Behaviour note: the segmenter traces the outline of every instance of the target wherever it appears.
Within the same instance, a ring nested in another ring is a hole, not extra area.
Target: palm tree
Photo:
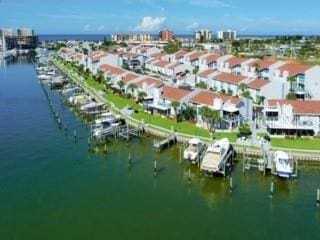
[[[249,90],[246,90],[242,92],[241,96],[248,99],[251,99],[251,94]]]
[[[121,80],[117,82],[117,84],[120,90],[120,94],[122,94],[123,88],[125,84],[123,84],[125,83]]]
[[[259,105],[263,105],[265,101],[265,96],[259,96],[257,100],[257,104]]]
[[[134,91],[139,87],[134,83],[130,83],[127,88],[129,90],[131,90],[132,97],[134,95]]]
[[[174,102],[171,102],[171,107],[173,108],[177,118],[177,122],[178,120],[178,108],[180,107],[180,103],[176,101],[172,101]]]
[[[200,108],[200,113],[201,115],[205,120],[207,124],[207,128],[211,131],[212,131],[213,127],[218,120],[220,120],[220,116],[219,111],[210,109],[209,107],[205,106],[204,106]]]
[[[242,92],[244,91],[249,87],[244,83],[240,83],[239,88]]]
[[[287,80],[290,84],[290,91],[293,92],[293,85],[295,81],[296,83],[296,78],[292,76],[290,77],[288,77]]]

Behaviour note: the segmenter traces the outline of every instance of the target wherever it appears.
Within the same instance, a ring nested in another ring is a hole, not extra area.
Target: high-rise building
[[[23,28],[25,29],[18,29],[17,32],[16,32],[11,29],[0,29],[1,42],[2,48],[3,50],[20,49],[35,49],[38,45],[38,37],[34,35],[34,31],[35,30]]]
[[[218,39],[223,40],[236,40],[237,38],[237,33],[236,31],[228,30],[226,31],[218,31],[217,36]]]
[[[212,32],[210,30],[204,29],[202,30],[196,31],[195,33],[195,37],[196,41],[203,42],[207,42],[212,40]]]
[[[14,30],[10,28],[3,28],[5,29],[0,29],[0,37],[12,36],[15,35],[14,32]]]
[[[174,32],[168,29],[166,29],[161,31],[160,31],[159,35],[161,40],[164,41],[170,41],[174,40]]]
[[[26,28],[22,28],[17,30],[17,35],[20,36],[26,37],[30,37],[34,36],[34,31],[35,30]]]
[[[115,34],[111,35],[112,42],[113,41],[117,42],[120,41],[118,42],[128,41],[129,39],[129,35],[127,34]]]

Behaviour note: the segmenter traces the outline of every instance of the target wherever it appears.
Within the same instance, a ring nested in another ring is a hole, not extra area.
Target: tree
[[[171,106],[174,110],[175,114],[177,118],[177,122],[178,120],[178,113],[179,115],[178,110],[180,107],[180,103],[176,101],[172,101],[171,104]]]
[[[240,124],[239,129],[239,136],[242,137],[240,136],[245,136],[247,137],[251,135],[252,133],[249,125],[247,124]]]
[[[199,67],[195,67],[193,70],[193,74],[196,75],[199,71]]]
[[[141,102],[146,96],[147,98],[147,93],[143,91],[139,91],[138,94],[138,101]]]
[[[207,84],[205,82],[201,81],[195,85],[197,86],[195,87],[202,89],[207,89]]]
[[[290,77],[288,77],[287,80],[290,84],[290,90],[292,93],[293,89],[293,85],[296,81],[296,78],[292,76]]]
[[[181,42],[176,40],[177,41],[172,41],[168,42],[168,44],[164,47],[164,51],[168,54],[172,54],[176,52],[180,49],[181,45],[182,45]]]
[[[241,96],[245,98],[251,99],[251,97],[252,99],[251,94],[249,90],[246,90],[242,92]]]
[[[297,97],[293,91],[291,91],[287,94],[286,99],[289,100],[296,100],[297,98]]]
[[[134,95],[134,91],[139,87],[134,83],[130,83],[127,88],[129,90],[131,90],[132,97]]]
[[[259,96],[257,99],[256,103],[259,105],[263,105],[265,101],[265,96]]]
[[[195,111],[194,107],[187,106],[183,112],[184,119],[187,120],[194,120],[196,117],[196,109]]]
[[[121,80],[117,82],[117,84],[120,90],[121,95],[122,94],[123,88],[125,84],[123,84],[125,83]]]
[[[207,127],[211,132],[215,124],[219,119],[220,121],[220,115],[219,111],[210,109],[209,107],[205,106],[204,106],[200,108],[200,113],[201,115],[205,120],[207,124]]]
[[[100,83],[104,81],[104,73],[100,70],[99,69],[96,75],[96,80]]]

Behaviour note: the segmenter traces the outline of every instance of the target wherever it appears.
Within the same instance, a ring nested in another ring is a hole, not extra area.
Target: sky
[[[0,28],[13,28],[26,27],[33,28],[39,34],[102,34],[142,32],[155,33],[164,28],[169,28],[178,34],[188,34],[200,29],[209,29],[215,32],[222,29],[233,29],[242,34],[320,34],[320,0],[269,0],[265,1],[249,0],[0,0]]]

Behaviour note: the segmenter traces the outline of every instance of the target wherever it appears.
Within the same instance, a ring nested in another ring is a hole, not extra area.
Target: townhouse
[[[126,72],[124,69],[117,67],[106,64],[104,64],[99,67],[100,71],[102,71],[104,75],[105,79],[108,79],[108,82],[112,85],[117,88],[117,81],[118,83],[121,79],[122,81],[122,77]]]
[[[183,58],[183,63],[194,68],[197,67],[199,67],[199,62],[200,64],[199,58],[204,55],[205,55],[205,53],[194,51],[192,52],[186,53]]]
[[[204,105],[220,113],[221,121],[219,128],[223,129],[232,129],[236,127],[245,119],[252,119],[252,101],[244,101],[238,97],[228,96],[214,92],[206,90],[200,90],[190,99],[190,103],[197,109],[197,125],[201,127],[206,127],[205,119],[201,115],[201,109]]]
[[[235,75],[230,73],[219,72],[221,73],[217,73],[208,79],[208,87],[217,91],[231,95],[235,96],[240,94],[239,91],[239,87],[241,83],[246,83],[247,78],[243,76],[239,75]]]
[[[183,89],[170,86],[163,86],[162,88],[158,88],[158,89],[154,91],[154,98],[152,103],[148,105],[148,110],[151,110],[156,111],[163,114],[167,116],[173,115],[177,115],[177,114],[176,110],[179,111],[179,109],[177,109],[172,106],[172,102],[180,102],[178,103],[188,102],[188,96],[193,94],[191,93],[194,93],[190,90]]]
[[[261,59],[258,60],[254,60],[252,61],[248,64],[244,64],[242,67],[241,75],[248,77],[256,77],[261,78],[267,80],[272,80],[273,78],[272,77],[276,69],[277,69],[286,63],[282,61],[265,60]]]
[[[90,70],[94,75],[97,74],[98,71],[100,67],[101,66],[105,64],[115,66],[119,66],[119,56],[114,54],[102,51],[95,51],[88,55],[88,56],[85,60],[85,68]]]
[[[234,57],[227,59],[224,63],[220,68],[219,70],[223,72],[239,75],[242,73],[242,66],[246,64],[248,64],[254,61],[255,60],[249,59],[248,59],[237,57]]]
[[[217,61],[221,56],[217,54],[211,53],[204,55],[199,58],[199,71],[203,71],[207,69],[217,69]]]
[[[320,101],[314,101],[292,100],[273,99],[267,101],[264,109],[264,113],[267,131],[273,135],[298,135],[303,136],[307,135],[312,136],[320,134]]]
[[[316,66],[312,67],[294,63],[287,63],[275,70],[273,77],[274,81],[279,81],[283,83],[283,92],[284,98],[287,93],[291,90],[299,97],[297,98],[309,99],[320,100],[319,81],[320,71],[320,67]]]

